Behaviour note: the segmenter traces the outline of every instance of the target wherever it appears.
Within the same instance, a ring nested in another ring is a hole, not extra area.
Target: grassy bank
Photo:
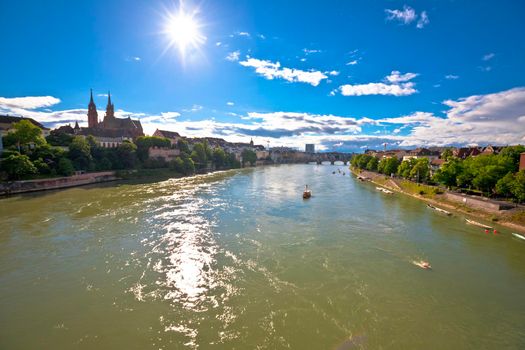
[[[468,207],[459,203],[450,201],[445,198],[442,191],[438,187],[424,184],[418,184],[408,180],[390,178],[382,174],[367,171],[363,171],[350,167],[350,171],[355,175],[365,175],[369,181],[377,185],[382,186],[391,190],[402,193],[449,210],[464,214],[491,222],[496,222],[501,225],[510,228],[515,231],[525,232],[525,210],[518,208],[495,213],[476,208]]]

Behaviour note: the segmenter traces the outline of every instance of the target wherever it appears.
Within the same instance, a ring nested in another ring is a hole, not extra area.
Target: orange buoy
[[[493,232],[495,234],[497,234],[497,230],[495,228]]]
[[[488,232],[488,229],[485,229],[485,233],[488,234],[489,230]]]

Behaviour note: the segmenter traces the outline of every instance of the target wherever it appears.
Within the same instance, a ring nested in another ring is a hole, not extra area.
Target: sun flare
[[[176,46],[179,50],[182,56],[185,56],[188,50],[193,49],[197,49],[200,45],[204,43],[206,39],[200,30],[200,25],[194,15],[186,13],[181,9],[177,14],[169,16],[167,21],[165,30],[170,42],[170,46]]]

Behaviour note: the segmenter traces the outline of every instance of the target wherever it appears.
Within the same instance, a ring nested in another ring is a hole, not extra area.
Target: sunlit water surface
[[[0,199],[0,349],[412,349],[525,349],[525,242],[512,238],[506,229],[495,235],[465,224],[462,216],[445,217],[427,208],[422,202],[401,195],[387,196],[375,190],[375,186],[358,182],[352,177],[333,172],[337,166],[293,165],[240,170],[145,184],[117,183]],[[426,271],[411,264],[414,259],[429,259],[434,270]],[[305,183],[314,190],[310,201],[300,198]]]

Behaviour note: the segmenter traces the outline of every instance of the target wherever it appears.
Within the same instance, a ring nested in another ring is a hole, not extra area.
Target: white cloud
[[[392,71],[391,74],[384,78],[389,82],[395,84],[402,82],[405,82],[413,79],[419,75],[415,73],[408,73],[402,74],[398,71]]]
[[[525,123],[521,122],[525,119],[525,87],[520,87],[496,93],[481,95],[475,95],[455,100],[447,100],[442,103],[450,108],[446,113],[446,118],[431,118],[422,125],[414,127],[411,134],[401,143],[406,146],[421,145],[480,144],[490,143],[500,145],[523,143],[525,132]]]
[[[429,23],[429,19],[427,14],[426,11],[422,11],[424,12],[421,12],[420,17],[417,23],[416,27],[420,29],[425,28],[423,27]]]
[[[333,71],[328,72],[328,74],[332,76],[336,76],[340,74],[340,72],[338,71],[333,70]]]
[[[204,107],[200,105],[196,104],[195,104],[190,108],[182,109],[183,112],[196,112],[202,110]]]
[[[231,61],[238,61],[240,56],[240,51],[238,50],[236,51],[231,52],[226,56],[226,60]]]
[[[384,9],[387,15],[386,19],[390,21],[395,21],[399,22],[404,25],[407,25],[417,20],[416,27],[420,29],[424,28],[430,21],[427,12],[423,11],[418,15],[414,9],[409,6],[404,5],[402,10],[397,9],[391,10],[393,9]]]
[[[222,45],[222,42],[219,41],[218,43],[217,41],[215,45],[218,47]]]
[[[52,96],[29,96],[27,97],[20,97],[10,98],[0,97],[0,106],[4,106],[8,108],[35,109],[52,106],[57,104],[61,102],[61,100]]]
[[[488,61],[492,59],[495,55],[495,53],[487,53],[489,54],[485,54],[482,59],[484,61]]]
[[[307,55],[314,53],[320,53],[323,51],[321,50],[315,49],[311,49],[303,48],[303,50],[302,51]]]
[[[451,75],[447,75],[446,74],[445,79],[451,80],[455,80],[459,78],[459,76],[458,75],[454,75],[450,74]]]
[[[230,102],[225,103],[229,106],[234,106],[234,102],[229,101]]]
[[[237,35],[240,36],[249,37],[251,36],[249,32],[241,31],[240,32],[236,32]]]
[[[349,61],[349,62],[345,64],[348,65],[354,65],[358,64],[358,61],[356,60],[351,60],[353,61]]]
[[[404,96],[416,93],[415,84],[410,81],[419,75],[415,73],[408,73],[402,74],[398,71],[393,71],[384,79],[386,83],[381,82],[377,83],[355,84],[356,85],[346,84],[339,87],[341,94],[345,96],[379,95],[385,95]]]
[[[409,6],[405,5],[402,10],[397,10],[385,9],[385,12],[388,14],[387,17],[388,20],[395,20],[403,23],[404,24],[408,24],[416,20],[417,16],[417,15],[414,9]]]
[[[385,95],[404,96],[413,94],[417,92],[417,90],[413,88],[414,84],[412,83],[405,83],[398,85],[394,84],[374,83],[369,83],[365,84],[361,84],[353,85],[348,84],[340,86],[341,95],[348,96],[377,95]]]
[[[279,62],[274,63],[267,60],[261,60],[254,58],[249,58],[244,61],[239,62],[242,66],[255,68],[256,73],[263,76],[267,79],[271,80],[276,78],[280,78],[290,82],[298,82],[307,83],[313,86],[318,86],[321,81],[329,77],[322,72],[313,70],[307,71],[297,69],[282,67]]]

